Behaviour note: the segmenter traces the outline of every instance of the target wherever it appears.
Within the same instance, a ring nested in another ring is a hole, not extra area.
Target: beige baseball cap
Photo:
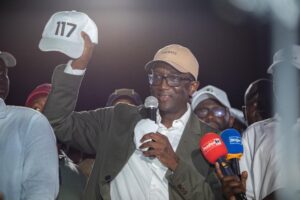
[[[190,73],[194,76],[195,80],[197,80],[199,68],[199,65],[197,59],[189,49],[183,46],[176,44],[173,44],[166,46],[158,50],[154,57],[152,61],[148,62],[145,66],[145,69],[148,71],[152,67],[154,63],[161,61],[161,62],[165,62],[169,64],[175,68],[177,70],[183,73]]]

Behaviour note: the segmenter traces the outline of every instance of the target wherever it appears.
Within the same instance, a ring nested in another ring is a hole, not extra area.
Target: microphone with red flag
[[[207,133],[200,139],[199,144],[200,149],[204,156],[207,160],[209,163],[214,164],[217,162],[219,163],[222,173],[227,176],[233,176],[234,174],[230,166],[227,162],[226,160],[226,156],[228,153],[227,149],[225,145],[220,136],[215,133]]]

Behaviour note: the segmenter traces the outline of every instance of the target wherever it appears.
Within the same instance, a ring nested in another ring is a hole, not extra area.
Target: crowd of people
[[[65,200],[74,199],[97,200],[101,199],[124,200],[141,200],[145,199],[166,200],[237,199],[241,199],[240,193],[245,193],[248,199],[266,200],[271,199],[279,199],[289,194],[299,198],[300,184],[293,180],[294,190],[287,187],[284,171],[281,166],[282,160],[278,153],[276,132],[281,120],[280,116],[273,107],[278,85],[267,79],[259,79],[250,84],[244,95],[244,107],[240,109],[233,108],[225,91],[212,85],[199,88],[198,76],[199,66],[197,59],[189,49],[176,43],[163,47],[156,52],[153,59],[145,65],[151,95],[158,99],[158,107],[154,121],[149,119],[141,97],[134,89],[126,88],[117,89],[109,96],[105,107],[87,111],[75,111],[80,86],[93,53],[94,45],[87,34],[83,32],[84,48],[82,55],[78,58],[56,67],[52,76],[52,83],[44,83],[35,87],[22,107],[4,104],[9,90],[8,69],[17,65],[14,56],[6,52],[0,52],[0,200],[35,199],[39,200],[54,199]],[[219,133],[229,128],[234,128],[241,133],[244,151],[239,163],[241,175],[222,174],[220,164],[210,165],[199,150],[199,139],[209,132]],[[273,63],[268,71],[275,77],[279,77],[278,72],[290,68],[295,75],[300,75],[300,46],[296,45],[288,48],[279,50],[274,57]],[[299,175],[299,166],[293,165],[291,173]],[[299,127],[299,121],[291,123]],[[299,129],[295,128],[295,133],[299,133]]]

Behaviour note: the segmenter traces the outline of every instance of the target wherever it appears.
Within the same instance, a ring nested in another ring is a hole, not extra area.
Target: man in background
[[[47,119],[40,113],[28,108],[15,106],[6,105],[4,101],[8,94],[9,90],[9,86],[8,69],[16,65],[16,60],[12,55],[6,52],[0,52],[0,162],[0,189],[3,194],[5,200],[21,199],[40,200],[52,200],[56,198],[59,188],[58,159],[56,145],[56,140],[51,127]]]
[[[106,105],[107,106],[113,106],[119,103],[126,103],[131,105],[135,105],[138,106],[142,104],[142,101],[140,95],[133,89],[123,88],[119,88],[121,89],[116,89],[113,93],[112,92],[108,98]]]
[[[275,100],[273,90],[273,85],[271,80],[265,79],[258,79],[251,83],[246,90],[244,96],[244,105],[243,109],[245,118],[248,126],[258,121],[259,121],[270,118],[274,116],[273,101]]]
[[[194,112],[198,117],[198,118],[217,130],[222,131],[229,128],[233,128],[234,121],[240,121],[237,123],[243,123],[243,118],[241,117],[242,113],[241,111],[232,108],[225,92],[217,87],[209,85],[194,93],[192,100],[192,108]]]

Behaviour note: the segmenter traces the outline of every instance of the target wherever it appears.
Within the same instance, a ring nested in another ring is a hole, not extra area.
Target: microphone
[[[207,133],[200,139],[199,144],[200,149],[204,156],[208,161],[209,163],[214,164],[217,162],[219,163],[222,173],[226,176],[235,176],[235,175],[230,166],[227,162],[225,158],[226,155],[227,157],[228,151],[225,144],[222,140],[220,136],[215,133]],[[245,193],[239,193],[234,195],[239,200],[247,200]]]
[[[155,125],[157,123],[157,119],[156,119],[158,104],[158,99],[156,97],[152,96],[148,96],[145,100],[144,105],[146,109],[147,117],[148,118],[153,121],[154,121]],[[152,160],[156,157],[149,157],[150,160]],[[148,148],[151,149],[152,149],[152,147]]]
[[[240,174],[239,159],[241,158],[243,154],[243,146],[241,136],[239,132],[235,129],[231,128],[223,131],[220,135],[222,139],[225,144],[228,151],[226,158],[230,163],[232,168],[235,175],[240,176]]]
[[[144,105],[146,109],[147,115],[148,118],[156,123],[157,122],[156,119],[156,115],[158,107],[158,101],[156,97],[152,96],[148,96],[145,100],[145,101]]]
[[[230,166],[227,162],[225,158],[228,152],[226,147],[220,136],[215,133],[207,133],[200,139],[199,144],[200,149],[207,161],[212,164],[215,164],[215,162],[218,162],[220,166],[222,173],[227,176],[233,176],[234,174]]]

